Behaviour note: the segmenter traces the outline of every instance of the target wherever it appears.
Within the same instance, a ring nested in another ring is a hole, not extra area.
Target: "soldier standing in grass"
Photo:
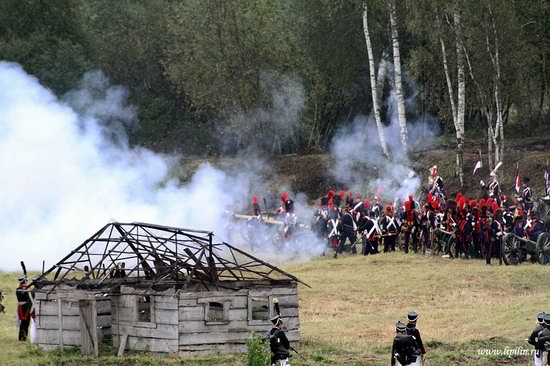
[[[30,295],[26,287],[27,279],[25,275],[22,275],[18,278],[19,282],[19,286],[16,290],[16,295],[18,303],[18,307],[19,333],[18,337],[19,341],[25,341],[27,337],[30,323],[31,319],[31,307],[32,305]]]
[[[419,360],[417,346],[414,336],[406,334],[406,325],[399,320],[396,324],[396,335],[393,341],[391,359],[391,366],[410,366],[417,365]]]
[[[271,358],[271,365],[274,366],[278,364],[280,366],[290,366],[288,360],[290,356],[290,345],[289,341],[284,332],[283,327],[283,322],[280,316],[278,315],[271,319],[271,321],[273,324],[273,328],[271,329],[269,338],[270,342]]]
[[[537,315],[537,324],[533,331],[528,339],[528,343],[535,346],[534,361],[535,366],[543,366],[543,361],[545,348],[543,346],[542,349],[538,343],[539,333],[544,329],[544,316],[547,315],[543,312]]]
[[[538,339],[535,340],[537,344],[535,347],[542,350],[542,354],[547,348],[545,347],[550,344],[550,314],[544,314],[543,321],[543,328],[538,334]],[[550,351],[547,354],[547,360],[550,359]],[[536,363],[537,359],[535,357],[535,365],[539,365]],[[543,365],[542,360],[541,358],[540,365]]]
[[[415,363],[418,365],[424,365],[426,357],[426,351],[423,345],[420,333],[416,325],[418,314],[413,311],[407,314],[407,318],[408,322],[406,326],[406,333],[412,336],[416,340],[417,348],[420,353],[419,362]]]

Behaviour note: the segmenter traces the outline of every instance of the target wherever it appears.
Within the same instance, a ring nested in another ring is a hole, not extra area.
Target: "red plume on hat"
[[[256,195],[254,195],[252,199],[253,203],[253,204],[257,204],[258,203],[258,199]]]
[[[484,199],[482,199],[480,200],[478,205],[480,209],[485,206],[485,202],[486,203]]]
[[[334,191],[331,189],[329,189],[327,193],[327,196],[329,200],[333,198],[332,197],[334,196]]]
[[[494,213],[497,209],[501,208],[500,207],[497,202],[492,202],[492,208]]]
[[[474,208],[472,207],[476,207],[478,206],[478,202],[476,200],[472,200],[469,202],[470,206],[470,207]]]
[[[461,197],[458,202],[458,205],[459,209],[463,209],[465,204],[465,198],[463,197]]]
[[[427,200],[429,202],[431,202],[433,199],[433,195],[430,191],[430,193],[428,193]]]
[[[287,192],[283,192],[281,196],[281,200],[283,204],[285,203],[288,198],[288,194]]]
[[[343,200],[344,195],[345,197],[345,192],[342,190],[340,190],[339,195]]]
[[[410,201],[406,201],[405,204],[405,209],[407,212],[411,211],[411,201],[409,200]]]
[[[463,197],[462,193],[459,192],[456,196],[456,201],[459,202],[461,201],[459,200]]]
[[[410,195],[409,194],[408,199],[410,202],[414,202],[414,199],[412,195]]]
[[[329,198],[328,203],[328,208],[331,209],[334,207],[334,204],[331,198],[330,200]]]
[[[493,200],[490,196],[485,202],[486,207],[492,207]]]

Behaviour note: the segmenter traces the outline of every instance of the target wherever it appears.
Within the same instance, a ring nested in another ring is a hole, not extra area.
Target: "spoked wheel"
[[[520,242],[513,233],[509,233],[504,237],[501,249],[501,253],[503,261],[507,265],[516,265],[521,263],[522,257],[522,251],[520,248]]]
[[[539,239],[538,237],[536,248],[537,246],[537,253],[538,263],[544,265],[550,264],[550,234],[545,232],[541,234],[540,233]]]
[[[440,237],[437,234],[431,242],[430,248],[430,252],[434,255],[439,255],[441,251]]]

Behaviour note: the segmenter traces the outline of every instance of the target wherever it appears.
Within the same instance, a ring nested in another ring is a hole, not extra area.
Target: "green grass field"
[[[452,260],[411,254],[394,253],[365,257],[356,256],[318,259],[307,263],[283,266],[312,287],[300,286],[300,298],[302,329],[302,340],[299,350],[306,360],[293,356],[292,365],[388,365],[391,342],[394,334],[394,324],[399,319],[404,319],[407,312],[413,309],[420,314],[418,324],[428,351],[428,365],[480,365],[529,364],[531,356],[478,355],[478,349],[494,349],[503,351],[520,347],[531,350],[525,339],[533,328],[535,315],[542,310],[550,311],[547,282],[550,267],[526,264],[515,267],[498,266],[486,267],[482,260]],[[0,365],[244,365],[244,355],[221,356],[217,355],[202,358],[182,359],[175,356],[159,357],[151,354],[135,353],[118,359],[110,348],[104,349],[99,359],[79,356],[78,352],[43,352],[29,344],[19,344],[15,327],[15,291],[17,274],[0,274],[0,289],[6,296],[7,313],[0,316]]]

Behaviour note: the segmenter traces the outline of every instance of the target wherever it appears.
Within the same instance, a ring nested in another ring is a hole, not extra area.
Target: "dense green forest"
[[[56,0],[0,0],[0,59],[17,62],[60,96],[78,86],[85,71],[101,69],[113,82],[129,89],[131,102],[137,106],[139,123],[131,126],[128,132],[132,144],[147,146],[159,151],[177,151],[185,154],[202,155],[233,153],[243,148],[254,147],[272,154],[326,150],[337,129],[359,115],[373,115],[373,90],[378,89],[380,123],[389,124],[386,99],[397,85],[398,72],[405,101],[413,97],[415,102],[406,104],[404,117],[409,125],[428,115],[438,119],[445,133],[456,137],[459,144],[471,136],[482,135],[498,148],[506,136],[548,125],[550,118],[550,2],[546,0],[402,0],[190,0]],[[395,68],[396,45],[400,57],[401,71]],[[372,50],[370,56],[366,44],[367,29]],[[381,84],[371,89],[372,80]]]

